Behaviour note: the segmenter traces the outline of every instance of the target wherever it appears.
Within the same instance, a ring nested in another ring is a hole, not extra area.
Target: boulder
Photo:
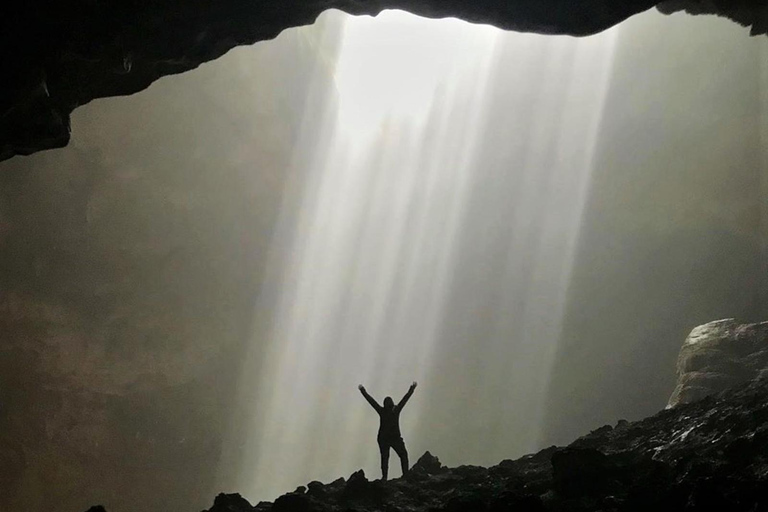
[[[345,495],[350,498],[359,498],[365,496],[370,487],[370,483],[366,477],[364,471],[361,469],[352,474],[347,481],[344,488]]]
[[[438,458],[427,451],[421,456],[411,469],[412,471],[429,475],[441,473],[445,469],[440,462]]]
[[[752,324],[739,324],[733,319],[724,319],[711,322],[694,328],[685,340],[678,356],[677,369],[677,384],[668,402],[668,407],[696,401],[713,394],[727,390],[765,376],[768,372],[768,322]]]
[[[273,512],[308,512],[310,508],[309,500],[304,494],[290,493],[280,497],[275,500],[274,505],[271,510]]]
[[[221,493],[215,497],[214,504],[208,512],[250,512],[254,509],[249,502],[238,493],[229,494]]]
[[[325,493],[324,487],[322,483],[318,481],[312,481],[307,484],[307,489],[306,493],[311,496],[321,496]]]

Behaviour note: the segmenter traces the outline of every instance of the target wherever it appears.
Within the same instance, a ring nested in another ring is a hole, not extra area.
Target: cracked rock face
[[[740,325],[733,319],[725,319],[708,323],[694,328],[685,340],[680,352],[677,365],[678,382],[669,400],[669,407],[700,400],[706,396],[726,390],[756,379],[768,376],[768,322]]]
[[[70,137],[70,112],[96,98],[130,94],[140,91],[162,76],[184,72],[221,56],[233,47],[273,38],[286,28],[310,24],[325,10],[335,8],[354,14],[376,14],[384,9],[401,9],[429,17],[455,17],[474,22],[492,24],[504,29],[552,34],[586,35],[602,31],[657,4],[657,0],[582,0],[565,2],[558,0],[322,0],[292,0],[280,1],[228,0],[213,2],[195,2],[167,0],[141,4],[76,0],[25,2],[14,0],[0,7],[0,59],[3,63],[3,81],[0,90],[0,160],[67,145]],[[691,0],[663,1],[664,12],[718,13],[752,28],[752,33],[764,33],[768,14],[764,3],[753,0],[725,0],[714,2]]]

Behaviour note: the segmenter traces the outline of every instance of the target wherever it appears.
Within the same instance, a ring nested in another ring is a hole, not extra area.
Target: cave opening
[[[414,378],[422,384],[402,421],[415,451],[434,450],[449,464],[491,464],[501,451],[521,455],[538,447],[546,393],[565,304],[565,296],[611,66],[615,31],[587,40],[508,33],[455,20],[436,22],[400,12],[386,12],[375,18],[346,18],[335,63],[336,107],[329,136],[305,165],[301,200],[289,207],[296,217],[277,231],[272,244],[287,250],[277,255],[274,287],[262,307],[274,312],[266,357],[262,345],[253,345],[259,364],[244,370],[246,395],[243,404],[257,403],[246,446],[239,488],[248,496],[263,496],[316,479],[326,481],[362,466],[369,475],[377,472],[378,458],[369,411],[359,407],[356,386],[362,382],[381,397],[402,392]]]
[[[92,102],[75,111],[70,147],[0,163],[0,320],[8,333],[3,366],[0,453],[7,455],[2,508],[83,510],[97,502],[114,511],[201,508],[220,490],[241,492],[255,503],[314,480],[329,481],[363,467],[370,476],[379,472],[374,420],[355,388],[361,382],[380,397],[401,394],[415,378],[420,384],[401,425],[413,456],[429,449],[449,465],[493,463],[571,439],[604,423],[643,417],[663,407],[674,385],[674,360],[691,327],[721,317],[761,320],[765,314],[766,44],[723,20],[646,13],[598,35],[583,39],[512,33],[456,20],[430,20],[390,10],[373,19],[328,11],[312,26],[284,31],[276,40],[234,50],[188,74],[161,79],[139,95]]]

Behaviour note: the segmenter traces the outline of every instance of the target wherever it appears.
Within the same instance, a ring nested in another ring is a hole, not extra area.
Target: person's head
[[[384,399],[383,403],[383,407],[386,409],[393,409],[394,407],[394,403],[393,399],[389,396],[388,396]]]

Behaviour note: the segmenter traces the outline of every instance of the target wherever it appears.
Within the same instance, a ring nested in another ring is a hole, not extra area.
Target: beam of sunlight
[[[560,324],[612,54],[615,30],[587,40],[507,33],[454,20],[428,20],[389,10],[375,19],[325,14],[345,20],[335,25],[344,34],[335,67],[338,101],[332,101],[335,128],[315,153],[297,146],[295,163],[302,181],[285,200],[283,216],[274,235],[269,275],[257,309],[268,314],[270,330],[243,368],[252,412],[238,485],[252,499],[266,499],[312,480],[328,481],[362,467],[370,477],[378,477],[377,418],[357,393],[357,384],[363,383],[378,400],[389,394],[398,400],[413,379],[421,384],[402,417],[403,432],[413,460],[428,448],[449,463],[490,463],[534,449]],[[465,415],[461,426],[451,424],[457,414]]]

